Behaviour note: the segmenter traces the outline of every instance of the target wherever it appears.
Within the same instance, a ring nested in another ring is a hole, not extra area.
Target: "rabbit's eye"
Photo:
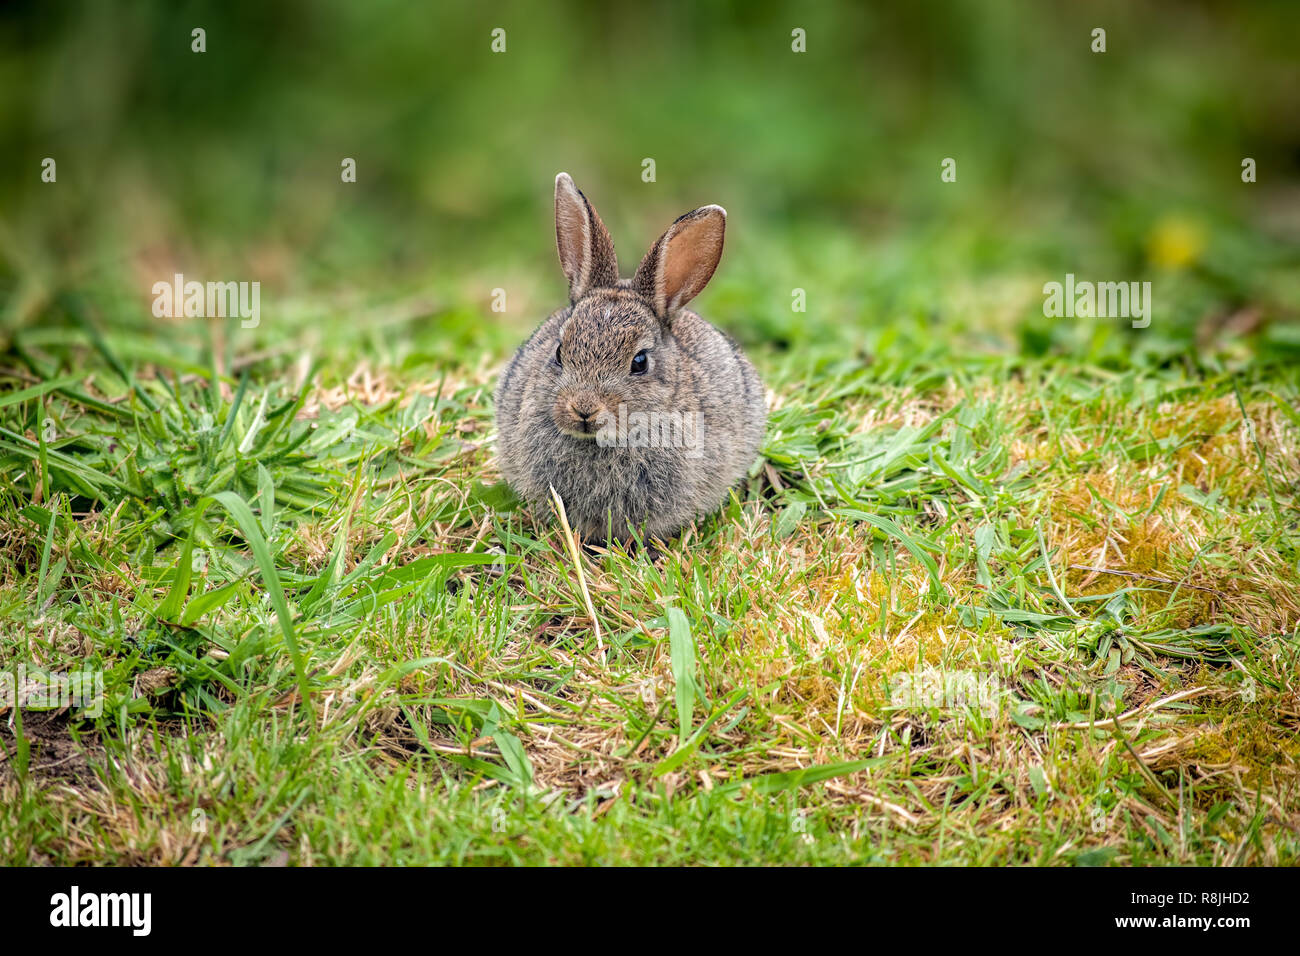
[[[554,358],[555,364],[558,366],[562,366],[561,353],[561,348],[558,344],[557,346]]]
[[[646,351],[642,350],[637,353],[634,357],[631,364],[631,374],[636,375],[644,375],[648,370],[648,357]]]

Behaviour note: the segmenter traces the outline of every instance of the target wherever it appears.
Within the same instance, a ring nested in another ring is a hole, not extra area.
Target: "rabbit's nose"
[[[570,409],[574,415],[585,423],[596,414],[596,407],[593,405],[574,403],[570,403]]]

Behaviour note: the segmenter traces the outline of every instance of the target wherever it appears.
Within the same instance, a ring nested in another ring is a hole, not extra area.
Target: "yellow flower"
[[[1196,262],[1205,250],[1207,239],[1207,230],[1201,222],[1174,216],[1167,216],[1158,222],[1147,237],[1147,255],[1150,262],[1159,267],[1177,269],[1184,268]]]

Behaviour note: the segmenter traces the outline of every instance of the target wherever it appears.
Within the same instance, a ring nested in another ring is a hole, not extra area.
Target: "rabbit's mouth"
[[[593,423],[583,423],[575,426],[556,426],[561,434],[577,439],[584,440],[595,440],[597,437],[597,430]]]
[[[585,397],[573,398],[566,396],[556,403],[551,416],[558,431],[569,437],[582,440],[590,440],[595,439],[609,416],[601,402],[597,399]]]
[[[586,417],[575,414],[567,414],[562,416],[558,415],[554,416],[554,424],[560,433],[569,437],[582,440],[592,440],[596,438],[600,427],[600,420],[594,417]]]

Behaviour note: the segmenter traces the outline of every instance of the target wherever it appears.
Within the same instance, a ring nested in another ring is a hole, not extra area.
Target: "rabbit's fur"
[[[720,206],[704,206],[678,218],[651,248],[630,280],[620,280],[612,241],[597,213],[566,173],[556,176],[556,232],[561,264],[569,283],[570,304],[551,315],[517,351],[501,378],[496,395],[499,465],[510,486],[533,506],[549,507],[552,486],[562,499],[569,522],[586,540],[631,542],[633,528],[647,539],[667,540],[694,519],[714,511],[753,463],[764,433],[766,411],[763,387],[754,369],[733,340],[684,306],[707,284],[721,256],[726,214]]]

